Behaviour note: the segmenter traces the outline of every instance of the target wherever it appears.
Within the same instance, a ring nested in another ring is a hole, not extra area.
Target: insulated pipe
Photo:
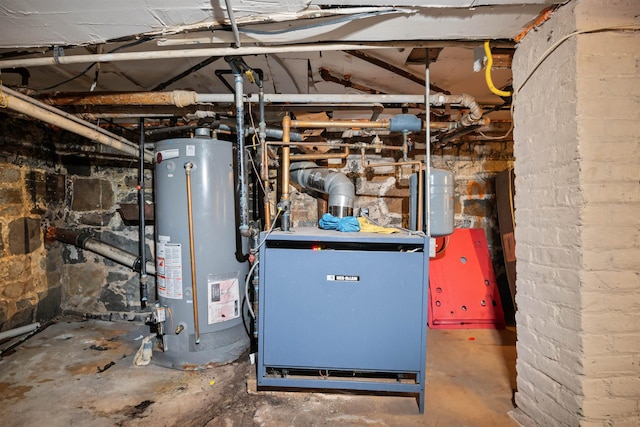
[[[26,334],[36,330],[40,328],[41,324],[38,322],[19,327],[2,332],[0,332],[0,341],[9,338],[11,338]]]
[[[352,216],[355,199],[355,188],[353,184],[345,174],[325,168],[320,167],[316,164],[312,162],[296,162],[291,165],[290,170],[292,180],[303,188],[310,188],[329,195],[328,206],[329,213],[337,217]]]
[[[234,93],[198,93],[194,91],[175,90],[173,91],[149,92],[118,92],[100,93],[90,92],[48,95],[44,94],[40,99],[44,102],[55,105],[178,105],[182,107],[199,104],[224,103],[234,103]],[[265,93],[263,102],[270,103],[295,104],[378,104],[382,103],[397,104],[422,104],[426,101],[421,95],[373,94],[273,94]],[[247,102],[259,103],[259,94],[248,94],[246,98]]]
[[[55,57],[25,58],[0,61],[0,68],[33,67],[51,65],[80,64],[142,60],[189,58],[236,55],[261,55],[286,53],[330,51],[338,51],[351,50],[355,47],[360,50],[400,47],[414,47],[423,45],[425,43],[407,42],[397,42],[392,45],[384,42],[365,44],[326,44],[320,45],[316,43],[291,46],[248,46],[236,48],[205,48],[131,52],[95,54],[68,55]]]
[[[54,125],[66,130],[134,156],[139,157],[138,147],[133,143],[123,138],[82,120],[54,107],[42,103],[18,92],[14,91],[9,88],[2,86],[1,96],[7,108]],[[154,161],[151,153],[145,153],[144,156],[145,161],[150,162]]]
[[[48,96],[41,99],[48,103],[58,105],[174,105],[180,107],[184,107],[192,105],[216,103],[233,103],[235,98],[234,94],[202,94],[192,91],[177,90],[168,92],[131,92],[102,94],[94,93]],[[264,94],[264,102],[271,103],[300,104],[378,104],[383,103],[425,105],[425,97],[420,95],[372,94]],[[482,116],[482,108],[473,97],[467,94],[455,95],[449,95],[442,93],[428,95],[428,101],[431,105],[440,106],[446,104],[455,104],[470,109],[469,113],[465,115],[461,121],[462,126],[469,126],[478,122]],[[324,125],[318,127],[348,127],[348,123],[352,123],[356,127],[371,128],[386,128],[390,125],[384,121],[347,121],[343,123],[336,121],[313,122],[299,121],[299,127],[305,127],[309,123],[318,123]],[[247,96],[247,102],[256,103],[260,102],[260,95],[253,94]]]
[[[80,232],[71,230],[49,227],[47,231],[47,236],[67,244],[71,244],[98,254],[118,263],[128,267],[137,272],[141,272],[141,260],[139,256],[130,253],[92,237],[90,233],[85,231]],[[145,266],[147,274],[155,276],[156,272],[154,262],[148,261]]]
[[[197,290],[196,267],[194,237],[194,231],[192,203],[191,172],[193,168],[193,162],[187,162],[184,166],[186,177],[187,204],[188,216],[188,229],[189,237],[190,255],[191,277],[192,293],[193,307],[194,323],[195,343],[200,344],[198,305]]]
[[[135,157],[139,157],[139,153],[137,148],[122,143],[122,142],[61,116],[55,113],[36,106],[6,93],[2,95],[4,96],[7,108],[56,126],[79,135],[108,146]],[[145,153],[145,161],[152,162],[154,157],[149,153]]]
[[[438,106],[445,104],[457,104],[469,109],[469,112],[461,118],[460,123],[463,126],[470,126],[478,123],[482,117],[482,107],[477,103],[473,97],[467,94],[455,95],[448,95],[441,93],[437,94],[428,95],[428,104]],[[428,130],[431,126],[425,126]],[[429,112],[427,105],[427,113]]]
[[[5,92],[43,109],[58,114],[63,117],[87,127],[98,132],[102,133],[123,143],[132,147],[137,148],[134,143],[121,136],[115,134],[92,123],[86,121],[74,115],[58,109],[50,105],[28,96],[19,92],[6,87],[3,87],[1,92]]]

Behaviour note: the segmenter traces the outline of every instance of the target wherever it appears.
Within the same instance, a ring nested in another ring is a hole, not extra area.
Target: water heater
[[[159,309],[162,314],[162,349],[153,354],[154,362],[163,366],[188,370],[205,368],[234,361],[249,346],[249,340],[243,325],[243,306],[244,286],[249,264],[243,260],[243,254],[248,252],[248,241],[237,233],[232,143],[210,138],[208,129],[198,129],[195,137],[163,140],[155,145],[155,174],[156,274]]]

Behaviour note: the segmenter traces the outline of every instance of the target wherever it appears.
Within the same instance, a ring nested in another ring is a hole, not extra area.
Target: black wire
[[[58,83],[48,87],[37,89],[42,91],[54,89],[72,81],[83,76],[95,66],[97,65],[97,62],[92,62],[87,68],[77,75]],[[152,39],[149,37],[145,37],[147,38],[142,38],[133,42],[120,46],[111,50],[106,53],[113,53],[126,48],[135,46],[148,41]]]
[[[244,328],[245,331],[247,335],[251,340],[252,338],[252,336],[248,327],[245,321],[244,308],[245,303],[246,301],[246,297],[243,297],[242,303],[241,306],[241,315]]]

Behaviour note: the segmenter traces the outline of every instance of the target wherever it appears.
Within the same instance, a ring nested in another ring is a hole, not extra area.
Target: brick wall
[[[640,206],[640,145],[637,126],[640,82],[637,55],[640,39],[636,33],[602,32],[571,37],[550,54],[516,96],[515,112],[516,232],[518,266],[517,301],[518,344],[516,410],[513,417],[525,425],[636,425],[640,420],[640,357],[638,353],[640,296],[637,291],[640,279],[639,221],[633,209]],[[530,33],[520,44],[514,58],[514,87],[519,88],[538,59],[552,44],[572,31],[631,22],[640,12],[639,3],[630,0],[604,4],[594,0],[580,0],[564,5],[539,29]]]
[[[617,425],[640,425],[640,278],[640,217],[637,213],[640,206],[640,142],[638,122],[640,118],[640,33],[623,31],[582,35],[577,40],[578,135],[581,164],[580,178],[585,201],[582,217],[583,270],[581,274],[582,291],[581,295],[582,327],[586,338],[584,347],[583,418],[582,425],[593,426],[613,421]],[[640,2],[629,0],[604,3],[592,0],[582,0],[576,7],[577,29],[583,29],[633,23],[640,28]]]

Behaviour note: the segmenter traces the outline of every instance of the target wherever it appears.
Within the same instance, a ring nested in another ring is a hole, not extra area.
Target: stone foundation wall
[[[67,244],[47,240],[45,233],[48,226],[90,231],[99,239],[138,255],[138,227],[125,225],[117,211],[120,203],[137,201],[137,163],[131,159],[124,161],[111,153],[92,155],[92,161],[83,152],[98,152],[103,151],[86,140],[33,121],[24,120],[0,114],[0,255],[0,331],[37,321],[45,322],[64,312],[104,317],[125,316],[139,309],[138,274],[103,257]],[[153,245],[153,227],[147,227],[147,241]],[[152,286],[149,292],[152,299],[156,292]],[[152,248],[147,247],[147,255],[151,258]],[[148,170],[148,180],[151,184],[151,174]]]

